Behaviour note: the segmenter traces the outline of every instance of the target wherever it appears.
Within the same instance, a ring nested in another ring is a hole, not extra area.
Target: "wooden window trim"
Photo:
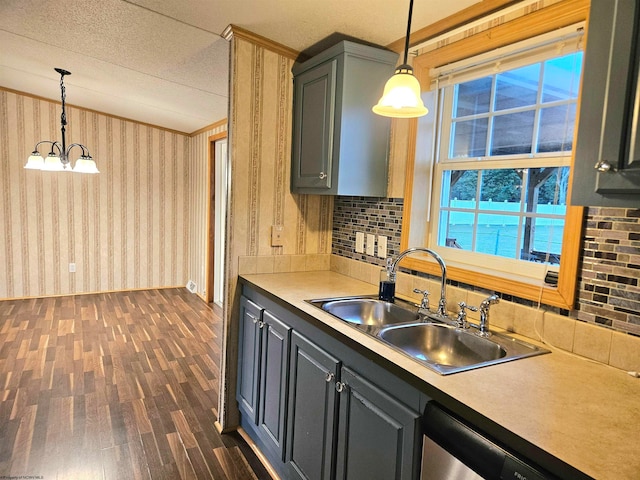
[[[589,0],[566,0],[522,17],[417,57],[414,62],[414,71],[422,85],[429,85],[431,80],[429,72],[433,68],[476,55],[586,20],[589,8]],[[568,206],[566,214],[561,260],[557,287],[544,287],[497,276],[485,274],[453,266],[447,269],[449,279],[519,297],[566,309],[574,309],[584,213],[583,207]],[[401,250],[408,249],[417,129],[417,119],[411,119],[409,125],[408,155],[406,167],[405,198],[403,214]],[[403,267],[439,276],[440,268],[434,262],[408,257],[402,263]]]

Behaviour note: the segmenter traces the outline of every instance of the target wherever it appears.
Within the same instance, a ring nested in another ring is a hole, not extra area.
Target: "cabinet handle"
[[[263,321],[259,321],[258,324],[258,328],[262,329],[265,325],[265,322]]]
[[[600,172],[606,172],[610,171],[612,167],[610,163],[605,160],[603,160],[598,162],[595,166],[596,169]]]
[[[328,175],[324,172],[320,172],[319,177],[322,180],[326,178],[327,176]]]
[[[335,387],[337,392],[339,393],[343,392],[346,388],[346,384],[342,382],[336,382]]]
[[[326,382],[329,383],[334,380],[335,376],[333,373],[329,372],[327,372],[326,377]]]
[[[251,318],[253,323],[256,324],[258,321],[257,317],[253,316],[254,315],[249,315]]]

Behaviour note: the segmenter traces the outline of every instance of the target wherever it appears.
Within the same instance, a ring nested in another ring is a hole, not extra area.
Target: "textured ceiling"
[[[56,100],[60,97],[59,76],[53,69],[59,67],[73,72],[65,81],[68,103],[188,133],[227,117],[228,96],[228,42],[220,36],[228,25],[233,24],[302,52],[335,32],[386,46],[405,34],[408,0],[61,0],[0,0],[0,86]],[[414,0],[413,31],[478,2],[480,0]]]

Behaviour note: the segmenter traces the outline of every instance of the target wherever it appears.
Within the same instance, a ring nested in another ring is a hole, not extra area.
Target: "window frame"
[[[557,4],[557,8],[549,7],[491,29],[491,35],[483,32],[416,57],[413,63],[414,71],[423,88],[431,84],[431,70],[440,66],[474,56],[568,26],[585,21],[589,6],[584,0],[569,0]],[[528,282],[506,276],[484,273],[454,265],[448,267],[448,279],[464,283],[566,309],[573,309],[576,296],[576,286],[582,239],[584,208],[567,205],[562,249],[557,286]],[[410,237],[415,238],[411,231],[411,219],[414,176],[418,138],[418,120],[413,119],[409,121],[402,232],[400,248],[404,250],[410,246]],[[426,258],[408,257],[401,263],[403,267],[439,276],[439,266]],[[570,198],[574,163],[572,155],[570,164],[572,168],[567,199]],[[579,116],[580,100],[578,100],[576,120]],[[574,144],[578,128],[577,120],[574,132]],[[432,170],[431,185],[436,181]]]

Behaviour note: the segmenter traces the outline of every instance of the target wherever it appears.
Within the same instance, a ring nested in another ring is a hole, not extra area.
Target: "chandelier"
[[[66,121],[64,76],[72,74],[70,72],[60,68],[54,68],[61,75],[60,80],[62,111],[61,118],[61,132],[62,142],[46,140],[38,142],[35,146],[24,167],[26,169],[32,169],[48,171],[70,171],[82,173],[99,173],[95,162],[91,156],[87,147],[81,144],[77,143],[66,145],[65,131]],[[81,156],[75,161],[75,166],[71,168],[69,154],[74,147],[79,147],[81,150]],[[38,149],[41,144],[47,144],[51,145],[51,149],[46,159],[39,153]]]

